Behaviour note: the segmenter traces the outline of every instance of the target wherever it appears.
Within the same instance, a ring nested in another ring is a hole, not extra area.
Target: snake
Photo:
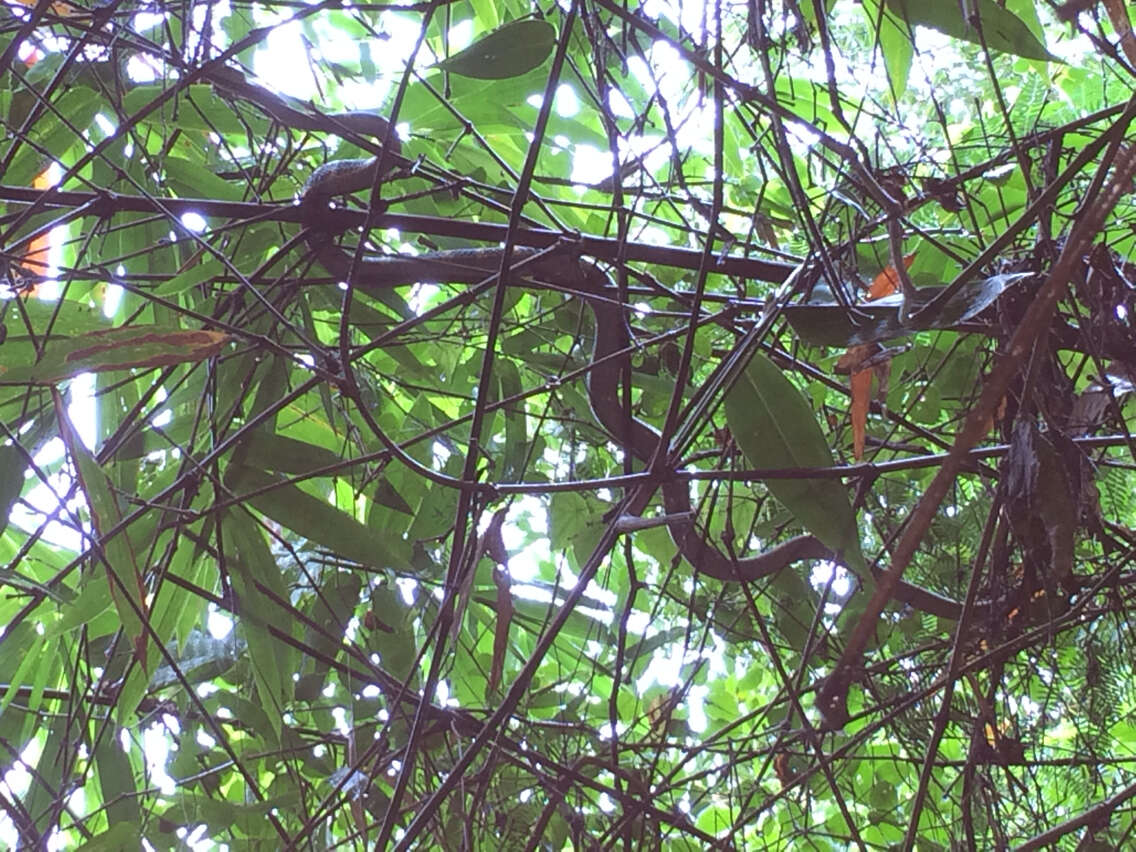
[[[386,119],[374,113],[348,113],[323,117],[318,129],[342,129],[383,139],[387,151],[371,158],[334,160],[315,169],[300,194],[308,244],[319,264],[337,281],[344,281],[373,296],[400,287],[419,283],[476,285],[501,271],[504,250],[501,246],[433,251],[415,256],[379,255],[358,260],[337,244],[322,225],[331,198],[372,188],[379,181],[380,162],[384,172],[403,160],[399,139]],[[626,317],[626,307],[609,275],[594,261],[560,252],[517,246],[511,254],[511,264],[504,283],[575,293],[590,309],[595,321],[590,365],[587,377],[587,398],[593,414],[608,436],[645,466],[653,461],[663,439],[660,431],[627,411],[622,401],[622,377],[630,365],[631,333]],[[678,551],[697,573],[724,582],[751,582],[770,577],[801,560],[835,560],[839,557],[811,533],[800,534],[757,555],[739,558],[723,553],[697,528],[688,483],[663,471],[660,488],[669,533]],[[952,620],[962,617],[962,603],[902,579],[893,593],[893,599],[922,612]],[[272,113],[280,122],[314,130],[311,118],[290,107],[290,114]],[[976,615],[990,609],[990,602],[978,602]]]

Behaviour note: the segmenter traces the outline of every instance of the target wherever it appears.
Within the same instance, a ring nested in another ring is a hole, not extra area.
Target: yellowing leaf
[[[34,274],[46,276],[48,269],[50,242],[50,231],[38,234],[31,242],[19,262]],[[49,171],[45,169],[36,176],[33,181],[33,188],[46,190],[50,185]],[[38,283],[26,288],[21,288],[21,295],[28,296],[35,295],[38,288]]]
[[[166,366],[200,361],[215,355],[230,338],[229,334],[207,330],[187,330],[148,325],[134,325],[82,334],[72,337],[56,337],[48,341],[39,360],[32,363],[0,347],[0,384],[51,384],[75,377],[81,373]]]
[[[63,0],[57,0],[48,6],[48,10],[51,14],[60,18],[65,18],[69,19],[87,16],[91,14],[89,10]],[[14,0],[12,1],[28,8],[34,9],[37,4],[36,0]]]

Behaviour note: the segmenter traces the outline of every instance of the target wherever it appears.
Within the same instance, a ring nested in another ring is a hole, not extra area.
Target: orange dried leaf
[[[871,301],[890,295],[898,290],[899,282],[899,276],[894,266],[889,266],[879,273],[868,288],[867,293],[867,299]],[[903,258],[905,268],[909,269],[915,258],[915,253],[910,253]]]
[[[774,771],[783,788],[789,786],[793,779],[793,774],[791,769],[789,755],[781,751],[774,757],[773,764]]]
[[[52,14],[60,18],[69,19],[77,18],[90,15],[90,11],[79,6],[63,0],[58,0],[48,7],[48,11]],[[13,0],[17,3],[26,7],[34,9],[37,5],[36,0]]]
[[[33,239],[18,262],[36,275],[46,275],[48,267],[50,242],[50,231],[40,234]],[[50,185],[49,171],[45,170],[34,178],[33,187],[37,189],[47,189]],[[29,297],[35,295],[38,285],[34,285],[20,289],[21,294]]]

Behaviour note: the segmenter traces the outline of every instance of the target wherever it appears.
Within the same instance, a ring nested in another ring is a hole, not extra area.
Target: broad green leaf
[[[108,478],[93,455],[76,435],[60,396],[56,395],[56,414],[59,421],[59,433],[78,472],[80,485],[90,510],[92,523],[99,538],[98,558],[107,572],[111,598],[119,615],[125,635],[133,650],[135,658],[143,668],[147,667],[147,632],[145,626],[148,610],[142,574],[129,536],[124,532],[114,534],[110,532],[122,519],[122,514],[111,490]]]
[[[372,505],[371,510],[368,514],[368,524],[373,527],[383,522],[384,516],[383,509],[390,509],[409,516],[413,514],[413,508],[385,476],[376,483],[371,494]]]
[[[379,653],[382,667],[401,681],[409,683],[412,689],[418,680],[415,664],[419,655],[413,628],[413,611],[406,606],[400,598],[398,591],[386,583],[374,588],[371,593],[371,608],[364,622],[368,650]],[[358,686],[353,684],[352,691],[358,690]]]
[[[893,104],[899,104],[906,90],[908,77],[914,53],[912,33],[892,15],[883,13],[878,0],[864,0],[864,10],[875,32],[887,72]]]
[[[222,132],[244,134],[248,126],[245,122],[259,119],[259,114],[255,110],[247,109],[238,113],[229,102],[217,96],[213,86],[205,84],[194,84],[187,87],[179,98],[167,100],[157,111],[149,114],[143,123],[164,129],[174,123],[179,128],[199,131],[206,133]],[[151,103],[164,92],[165,86],[157,84],[133,86],[123,99],[124,112],[128,115],[133,115]]]
[[[215,257],[200,258],[153,290],[156,296],[167,297],[181,293],[216,276],[224,274],[226,270],[223,264]]]
[[[278,400],[287,394],[289,367],[284,358],[272,358],[258,369],[258,377],[255,394],[249,414],[256,415],[269,410],[276,411]],[[301,427],[311,430],[317,439],[329,439],[334,441],[337,437],[329,424],[330,420],[314,418],[306,412]],[[258,433],[275,434],[276,416],[274,413]]]
[[[206,599],[177,583],[166,580],[158,590],[152,604],[152,624],[161,642],[184,642],[198,622],[206,607]],[[197,546],[184,539],[173,555],[169,569],[187,583],[208,588],[212,587],[219,573],[215,561],[206,558]]]
[[[257,430],[250,433],[241,446],[247,451],[243,462],[252,467],[293,475],[304,475],[316,470],[343,464],[344,460],[336,453],[325,447],[277,434]]]
[[[553,495],[549,503],[548,513],[550,542],[554,552],[563,552],[571,555],[578,565],[583,565],[601,538],[605,528],[602,518],[609,506],[594,498],[573,492],[562,492]]]
[[[637,678],[642,675],[644,671],[655,659],[655,652],[667,645],[681,641],[686,633],[686,627],[682,625],[676,625],[666,629],[661,629],[655,635],[644,638],[628,647],[625,652],[624,657],[630,667],[630,678]]]
[[[497,0],[470,0],[476,19],[489,28],[494,28],[498,26],[500,20]]]
[[[305,626],[304,644],[314,650],[313,655],[305,659],[301,676],[295,687],[296,697],[303,700],[313,700],[320,694],[329,669],[326,659],[334,660],[341,649],[346,630],[360,596],[362,581],[356,573],[338,571],[325,576],[317,594],[313,595],[310,603],[306,608],[306,614],[320,628]]]
[[[556,40],[556,29],[546,21],[534,19],[524,19],[507,24],[483,37],[459,53],[438,63],[433,67],[467,77],[482,79],[500,79],[518,77],[538,67],[550,56]]]
[[[347,559],[363,564],[381,568],[396,567],[400,570],[411,570],[402,558],[403,546],[385,547],[382,538],[370,527],[280,477],[247,466],[231,466],[225,478],[229,488],[237,495],[260,491],[244,499],[247,503],[285,527]]]
[[[971,3],[927,2],[920,0],[886,0],[889,9],[910,24],[926,26],[949,36],[980,45],[984,44],[994,50],[1035,60],[1060,62],[1030,30],[1022,20],[993,0],[975,0]],[[975,8],[981,21],[981,32],[963,13],[966,8]]]
[[[132,827],[136,833],[141,829],[141,815],[133,769],[130,759],[123,749],[119,734],[122,729],[112,724],[103,732],[94,750],[94,759],[97,768],[100,792],[107,809],[107,818],[112,827],[123,822]]]
[[[110,827],[105,831],[93,837],[79,846],[75,847],[76,852],[121,852],[121,850],[132,848],[137,845],[141,830],[140,823],[133,823],[126,821],[112,821]]]
[[[50,156],[59,157],[75,145],[82,144],[82,139],[76,136],[76,131],[83,133],[89,129],[100,106],[100,101],[91,90],[84,87],[76,87],[63,94],[54,101],[54,110],[45,110],[31,128],[28,136],[29,144],[20,145],[18,152],[3,175],[3,183],[18,185],[28,185],[46,167]]]
[[[778,76],[775,86],[778,102],[812,124],[827,127],[839,126],[839,121],[833,113],[826,93],[822,84],[803,77]]]
[[[514,620],[517,625],[538,632],[553,619],[557,616],[562,604],[527,600],[514,596],[512,603]],[[598,617],[577,607],[568,617],[564,625],[563,634],[581,640],[593,640],[604,641],[609,635],[608,626]],[[476,597],[475,601],[496,612],[497,604],[495,599]],[[603,610],[606,616],[608,612],[606,606]]]
[[[505,429],[505,448],[501,469],[497,474],[500,481],[509,482],[519,481],[523,478],[529,447],[524,401],[511,404],[504,409]],[[500,399],[507,399],[520,393],[522,389],[519,372],[513,362],[507,359],[501,359],[495,363],[495,375],[500,387]]]
[[[57,638],[84,624],[89,624],[104,614],[112,605],[109,588],[105,582],[96,582],[88,577],[84,582],[77,596],[73,599],[59,606],[59,616],[54,622],[47,625],[44,634],[49,638]]]
[[[47,646],[47,638],[36,635],[30,624],[25,621],[19,625],[4,646],[8,649],[2,660],[0,671],[7,679],[7,686],[0,695],[0,716],[1,718],[21,686],[26,685],[31,677],[35,677],[37,672],[45,672],[49,668],[41,663],[41,654],[45,653]],[[37,709],[39,704],[39,695],[30,700],[20,702],[33,710]]]
[[[285,813],[292,812],[299,804],[296,796],[247,802],[237,798],[233,800],[179,791],[171,798],[172,804],[159,815],[159,824],[193,829],[202,824],[209,827],[211,835],[232,837],[235,831],[238,837],[248,839],[240,846],[251,849],[277,848],[280,841],[267,817],[269,811],[279,808]]]
[[[219,714],[222,708],[234,718],[239,719],[267,742],[271,740],[275,734],[275,729],[264,704],[260,701],[248,698],[229,690],[223,690],[208,697],[204,703],[207,711],[215,715]]]
[[[180,418],[157,429],[146,429],[134,432],[121,444],[113,457],[114,461],[134,460],[155,452],[169,452],[178,447],[185,447],[190,441],[194,424],[187,418]]]
[[[292,696],[292,681],[294,650],[274,637],[265,625],[272,624],[290,634],[290,625],[279,601],[289,601],[288,589],[280,570],[259,529],[245,512],[227,514],[222,526],[235,548],[234,558],[228,561],[230,579],[238,600],[240,622],[248,645],[257,691],[276,739],[280,738],[285,710]]]
[[[773,581],[774,598],[772,603],[773,609],[773,621],[779,631],[792,647],[803,648],[808,639],[811,625],[815,617],[817,595],[815,591],[799,572],[791,570],[778,572]]]
[[[7,528],[9,517],[13,506],[19,498],[23,488],[25,479],[24,475],[28,462],[25,450],[13,444],[0,447],[0,534]]]
[[[817,468],[832,466],[834,462],[827,440],[804,396],[764,354],[754,353],[749,364],[725,397],[725,411],[730,430],[751,467],[759,469]],[[856,519],[845,487],[838,479],[766,479],[766,487],[793,515],[808,530],[829,547],[841,553],[853,568],[863,568]]]
[[[31,776],[27,791],[21,799],[25,811],[35,822],[36,829],[43,834],[53,825],[54,809],[65,771],[70,769],[70,762],[67,758],[71,743],[68,733],[72,720],[65,714],[48,714],[45,723],[44,747],[34,767],[36,771]]]
[[[65,585],[55,588],[38,582],[30,577],[26,577],[18,571],[12,571],[5,568],[0,568],[0,586],[10,586],[26,592],[35,592],[58,603],[64,603],[74,598]]]
[[[108,329],[112,325],[97,305],[71,299],[52,301],[37,298],[23,300],[18,313],[19,320],[10,319],[8,323],[8,337],[4,345],[22,336],[26,329],[25,320],[35,335],[49,334],[68,336]]]
[[[164,160],[164,168],[167,182],[180,198],[206,198],[219,200],[240,201],[245,196],[241,184],[224,180],[202,165],[180,157],[170,156]]]
[[[1005,0],[1001,4],[1011,13],[1015,15],[1040,41],[1044,41],[1044,28],[1040,20],[1037,10],[1038,0]]]

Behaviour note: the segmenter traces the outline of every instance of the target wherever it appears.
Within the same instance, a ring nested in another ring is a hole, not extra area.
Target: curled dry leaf
[[[856,461],[862,460],[866,437],[866,424],[871,398],[872,376],[877,376],[879,386],[878,395],[882,402],[886,396],[891,364],[892,351],[874,342],[850,346],[837,362],[835,372],[839,374],[849,373],[851,390],[850,416],[853,433],[853,454]],[[877,275],[867,290],[868,301],[879,299],[893,294],[898,288],[899,277],[895,267],[889,266]],[[903,258],[904,265],[909,269],[916,256],[912,252]]]

